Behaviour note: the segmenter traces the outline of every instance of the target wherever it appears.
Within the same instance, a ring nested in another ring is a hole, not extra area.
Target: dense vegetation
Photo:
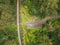
[[[11,1],[13,0],[0,0],[0,45],[19,45],[18,40],[17,32],[16,25],[16,1],[15,0]]]
[[[21,29],[22,33],[22,41],[23,45],[60,45],[60,18],[58,19],[54,18],[54,19],[49,20],[42,25],[41,27],[35,28],[29,28],[25,25],[22,25],[21,27],[22,31]],[[21,4],[20,2],[20,15],[21,13],[20,18],[21,23],[30,22],[35,22],[40,20],[48,16],[56,16],[60,15],[60,0],[20,0]],[[16,25],[16,0],[5,0],[7,1],[3,0],[0,0],[0,45],[19,45],[18,40],[17,32]]]

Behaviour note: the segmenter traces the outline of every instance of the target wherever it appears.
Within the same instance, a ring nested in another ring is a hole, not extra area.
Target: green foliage
[[[60,43],[60,35],[59,37],[60,33],[60,30],[59,32],[60,28],[60,22],[59,24],[60,20],[60,17],[59,19],[55,19],[49,20],[44,24],[43,23],[42,27],[38,28],[33,28],[29,29],[25,27],[26,28],[23,27],[25,31],[26,32],[22,34],[24,34],[23,38],[25,35],[25,38],[24,38],[26,42],[26,45],[60,45],[59,41]],[[60,5],[59,7],[60,3],[60,0],[21,0],[22,3],[21,4],[24,9],[23,11],[22,7],[20,11],[21,11],[21,15],[23,15],[21,19],[23,19],[25,20],[21,22],[24,22],[25,21],[26,23],[28,18],[30,22],[32,20],[36,18],[33,16],[36,16],[37,20],[34,21],[36,21],[42,19],[47,16],[53,16],[60,15]],[[33,17],[33,19],[31,18],[29,17]],[[22,12],[24,12],[24,15],[23,14]],[[24,11],[24,10],[25,10],[26,11]],[[27,13],[26,14],[26,12],[27,12]],[[27,16],[28,15],[30,16]],[[24,19],[24,17],[25,17],[25,18]]]
[[[35,28],[28,29],[26,25],[21,26],[22,30],[21,29],[22,36],[22,40],[25,45],[60,45],[60,19],[51,19],[53,20],[49,20],[44,24],[41,26],[43,27]],[[47,16],[53,16],[60,15],[60,0],[20,0],[21,4],[20,2],[20,12],[21,16],[20,14],[20,20],[22,23],[27,22],[39,21],[40,20],[46,17]],[[16,0],[5,0],[7,1],[3,0],[0,0],[0,26],[4,26],[7,27],[3,30],[0,30],[0,45],[19,45],[18,40],[17,32],[16,25]],[[25,39],[25,43],[24,41]]]
[[[15,27],[16,21],[16,0],[0,0],[0,28],[1,28],[6,27],[4,29],[0,29],[0,45],[19,45],[18,39],[16,25]],[[3,27],[1,27],[1,26],[2,26]]]
[[[6,30],[0,30],[0,44],[3,45],[18,45],[19,43],[18,42],[17,31],[15,26],[13,27],[14,26],[9,26],[4,29]]]
[[[57,14],[56,10],[57,12],[58,5],[57,7],[58,0],[52,0],[54,1],[50,0],[28,0],[24,1],[25,0],[21,1],[25,4],[22,4],[26,7],[24,8],[27,8],[30,15],[33,15],[43,18],[49,15],[56,15]]]
[[[7,0],[5,1],[5,0],[0,0],[1,3],[0,3],[0,23],[2,23],[2,25],[6,25],[9,24],[10,26],[11,24],[15,24],[16,22],[15,20],[16,20],[16,1],[13,1],[14,3],[13,5],[10,4],[11,2],[10,2],[11,0]],[[12,22],[15,22],[15,23]],[[0,24],[1,25],[1,24]]]

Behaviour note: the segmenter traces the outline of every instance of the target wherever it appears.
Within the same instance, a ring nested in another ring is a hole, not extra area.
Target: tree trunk
[[[17,0],[17,25],[18,35],[19,45],[22,45],[21,36],[20,30],[22,30],[18,27],[20,26],[19,23],[19,18],[20,14],[19,11],[20,13],[19,8],[19,0]]]

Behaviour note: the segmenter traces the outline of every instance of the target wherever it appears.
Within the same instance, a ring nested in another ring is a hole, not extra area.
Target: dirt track
[[[37,22],[30,22],[20,23],[23,25],[27,25],[28,28],[33,28],[42,26],[42,24],[43,24],[50,19],[59,18],[60,18],[60,15],[56,16],[49,16],[44,18]]]

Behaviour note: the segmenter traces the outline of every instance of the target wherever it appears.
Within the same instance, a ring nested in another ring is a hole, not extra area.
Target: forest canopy
[[[22,44],[25,45],[60,45],[60,18],[54,18],[50,19],[45,22],[44,21],[44,25],[43,23],[41,27],[33,28],[27,28],[29,27],[26,25],[28,21],[28,23],[39,22],[43,19],[47,18],[51,16],[52,17],[56,16],[60,16],[60,0],[20,0],[19,4],[20,2],[20,8],[19,6],[20,10],[20,21],[21,23],[19,24],[26,23],[25,25],[23,24],[24,25],[20,25],[22,38]],[[17,13],[17,4],[16,0],[0,0],[0,41],[1,39],[0,44],[3,45],[19,45],[17,33],[17,28],[16,23],[17,17],[16,19]]]

